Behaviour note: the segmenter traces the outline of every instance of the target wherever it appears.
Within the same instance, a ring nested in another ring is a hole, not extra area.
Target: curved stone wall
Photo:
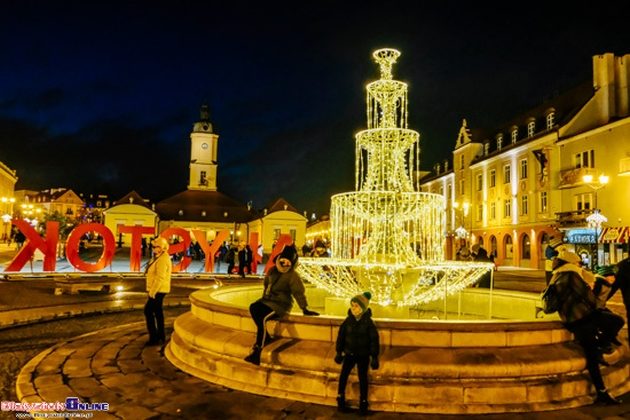
[[[370,407],[375,410],[429,413],[489,413],[549,410],[585,405],[592,402],[594,391],[590,383],[581,351],[558,321],[411,321],[376,319],[381,341],[381,369],[370,372]],[[243,361],[253,344],[255,327],[243,302],[253,302],[262,294],[260,285],[197,291],[191,294],[191,311],[177,318],[166,355],[173,364],[190,374],[231,388],[264,395],[334,405],[340,367],[333,362],[337,332],[343,316],[304,317],[295,313],[268,325],[278,339],[263,349],[261,367]],[[627,348],[623,347],[606,358],[613,366],[603,368],[606,384],[613,394],[617,395],[630,389],[628,381],[629,361]],[[350,401],[358,399],[357,375],[352,373],[346,393]],[[519,299],[526,300],[524,294],[519,293]]]

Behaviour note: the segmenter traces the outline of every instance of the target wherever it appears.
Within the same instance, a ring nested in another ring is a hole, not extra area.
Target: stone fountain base
[[[370,406],[372,410],[445,414],[518,412],[552,410],[586,405],[593,402],[594,395],[581,350],[557,320],[512,321],[419,321],[376,319],[381,341],[381,369],[370,372]],[[166,355],[173,364],[192,375],[230,388],[263,395],[330,405],[336,404],[339,367],[333,361],[337,331],[343,318],[334,316],[306,317],[296,314],[269,325],[278,339],[263,349],[261,367],[243,361],[254,341],[255,328],[246,305],[261,296],[260,285],[196,291],[191,295],[192,311],[177,318]],[[606,358],[613,366],[603,368],[604,380],[612,394],[617,395],[630,391],[628,350],[624,346]],[[531,306],[533,315],[537,296],[516,292],[495,292],[493,299],[499,304],[502,294],[513,296],[523,308]],[[345,394],[351,402],[358,399],[358,380],[353,372]],[[309,296],[309,302],[323,301],[325,297]],[[487,291],[472,290],[474,300]]]

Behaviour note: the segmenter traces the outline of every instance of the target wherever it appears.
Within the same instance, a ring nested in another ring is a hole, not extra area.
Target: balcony
[[[560,228],[583,227],[589,226],[588,225],[586,218],[593,213],[593,210],[589,209],[585,210],[581,210],[562,212],[555,213],[556,215],[556,222]]]
[[[574,168],[562,171],[560,171],[560,181],[558,187],[559,189],[572,188],[580,186],[585,185],[583,178],[586,175],[591,175],[596,178],[597,172],[595,168],[589,168],[583,167],[581,168]]]

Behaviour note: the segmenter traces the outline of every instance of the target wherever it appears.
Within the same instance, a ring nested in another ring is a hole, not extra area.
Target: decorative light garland
[[[445,228],[445,201],[442,195],[418,192],[418,180],[412,175],[419,167],[419,133],[408,128],[407,84],[392,79],[392,67],[401,53],[390,48],[374,51],[373,57],[379,65],[381,78],[367,85],[367,129],[356,134],[355,163],[355,187],[357,191],[334,195],[331,199],[331,251],[333,258],[302,258],[297,270],[305,279],[337,296],[351,296],[366,290],[371,290],[373,302],[383,305],[412,306],[443,298],[472,284],[494,267],[490,263],[444,262],[443,235]]]

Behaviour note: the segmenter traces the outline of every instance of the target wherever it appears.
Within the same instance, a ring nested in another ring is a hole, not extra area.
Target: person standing
[[[597,393],[595,403],[610,405],[622,402],[610,395],[607,390],[602,377],[599,365],[602,360],[602,355],[598,338],[600,321],[596,307],[596,297],[589,286],[582,277],[582,269],[579,265],[582,259],[576,254],[563,249],[553,261],[553,276],[549,284],[555,285],[560,304],[558,312],[565,327],[573,334],[584,351],[587,369]]]
[[[273,340],[266,328],[266,322],[271,319],[279,319],[290,312],[294,297],[305,316],[319,316],[317,312],[309,310],[303,282],[295,268],[298,262],[298,253],[293,245],[285,245],[280,253],[274,259],[275,266],[270,269],[264,280],[263,296],[250,305],[250,313],[257,328],[255,343],[250,354],[244,360],[259,366],[262,348]]]
[[[493,260],[487,255],[487,251],[482,247],[478,244],[474,244],[472,248],[472,252],[473,261],[484,262],[493,262]],[[490,288],[492,285],[492,274],[490,271],[486,271],[477,283],[477,287],[482,288]]]
[[[242,241],[238,246],[238,250],[237,254],[238,258],[238,271],[239,275],[243,278],[245,277],[245,269],[247,266],[247,252],[245,246],[245,245]]]
[[[359,381],[360,396],[359,409],[362,415],[368,414],[368,364],[375,370],[379,368],[379,337],[377,329],[372,319],[371,309],[368,307],[371,293],[366,291],[362,294],[355,296],[351,299],[347,317],[339,328],[336,343],[336,351],[335,362],[342,365],[339,378],[337,402],[338,410],[342,412],[346,410],[345,391],[349,374],[356,364]]]
[[[163,237],[158,237],[152,241],[153,254],[153,258],[149,263],[146,269],[146,289],[148,293],[148,299],[144,308],[144,313],[146,321],[149,338],[147,345],[156,345],[165,342],[165,335],[163,309],[163,302],[164,298],[170,291],[171,281],[172,263],[168,253],[169,242]]]

